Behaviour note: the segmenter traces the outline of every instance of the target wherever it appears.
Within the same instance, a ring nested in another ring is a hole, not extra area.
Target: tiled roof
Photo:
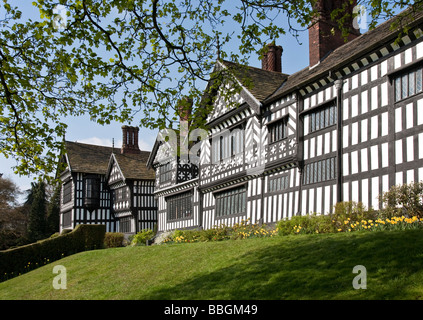
[[[403,18],[399,15],[381,24],[374,29],[365,33],[351,41],[346,43],[332,52],[319,64],[311,68],[307,67],[300,71],[289,76],[286,82],[275,92],[266,99],[266,103],[273,101],[309,83],[318,79],[325,73],[338,71],[350,63],[357,60],[381,46],[390,42],[394,41],[405,24],[414,27],[423,21],[423,11],[418,11],[411,14],[412,20],[409,18]],[[390,26],[396,22],[400,22],[399,26],[394,29]],[[401,21],[398,19],[405,19]]]
[[[66,141],[65,144],[66,151],[71,171],[76,172],[86,173],[101,174],[105,174],[107,170],[110,157],[113,151],[113,147],[108,147],[74,142]]]
[[[279,88],[283,82],[287,79],[288,75],[283,73],[265,70],[249,66],[242,66],[238,64],[232,62],[226,61],[221,61],[234,75],[240,82],[257,100],[261,102],[270,95],[275,92],[275,90]]]
[[[100,174],[106,174],[112,153],[115,152],[115,157],[126,179],[154,179],[155,175],[154,170],[147,170],[146,163],[151,152],[143,151],[139,154],[120,154],[120,148],[115,148],[88,144],[66,141],[65,146],[70,168],[73,172]]]
[[[118,153],[114,154],[116,160],[123,175],[127,179],[155,179],[155,169],[148,169],[146,165],[151,152],[143,151],[139,154],[122,154]]]

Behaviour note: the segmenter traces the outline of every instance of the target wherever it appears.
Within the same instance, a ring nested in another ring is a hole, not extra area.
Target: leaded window
[[[404,99],[420,92],[422,92],[422,67],[419,67],[397,76],[394,80],[395,94],[395,100],[396,102],[400,100]]]
[[[70,210],[63,213],[62,227],[64,228],[72,226],[71,225],[72,211]]]
[[[270,178],[269,179],[269,192],[281,191],[289,188],[289,176],[286,174],[281,176]]]
[[[124,217],[119,220],[119,232],[125,233],[129,233],[132,232],[132,218],[130,217]]]
[[[246,212],[246,186],[239,187],[217,193],[215,196],[216,204],[216,216],[218,217],[235,214],[241,214]]]
[[[186,192],[170,196],[166,198],[167,208],[167,219],[168,221],[172,220],[176,220],[180,219],[189,218],[192,216],[192,195],[191,191]]]
[[[284,118],[276,122],[271,124],[268,126],[269,130],[269,143],[277,142],[278,141],[283,139],[287,137],[287,129],[288,117],[284,117]]]
[[[337,111],[336,106],[333,102],[331,104],[313,111],[309,114],[309,116],[310,122],[309,120],[310,126],[309,131],[312,132],[331,126],[337,123]]]
[[[213,137],[211,142],[212,146],[212,159],[213,163],[217,163],[223,160],[225,160],[242,153],[244,150],[244,131],[242,126],[239,126],[231,130],[227,130],[218,136]]]
[[[163,183],[171,181],[172,177],[172,163],[170,162],[160,166],[159,170],[160,174],[160,183]]]
[[[303,181],[305,185],[310,184],[322,182],[330,180],[335,179],[336,172],[336,168],[335,157],[325,159],[306,164],[304,168],[304,174]]]
[[[94,175],[88,175],[85,179],[85,198],[84,203],[86,207],[90,210],[92,210],[98,208],[100,204],[100,186],[101,182],[98,176]]]
[[[72,199],[72,181],[69,181],[65,183],[63,187],[63,203],[67,203],[71,201]]]

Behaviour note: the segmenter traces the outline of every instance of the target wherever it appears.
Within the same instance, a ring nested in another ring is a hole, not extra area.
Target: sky
[[[118,122],[103,126],[89,120],[89,116],[82,116],[80,117],[68,117],[66,121],[68,128],[66,134],[66,140],[105,146],[112,146],[113,138],[115,147],[120,147],[122,142],[122,132],[121,128],[123,124]],[[277,40],[276,44],[283,46],[282,63],[282,73],[293,74],[308,66],[308,31],[302,31],[298,39],[288,33],[282,36]],[[36,177],[21,176],[14,174],[12,168],[15,164],[15,160],[6,158],[0,153],[0,173],[3,173],[3,178],[9,178],[17,184],[21,191],[28,190]],[[157,135],[158,131],[144,128],[140,128],[139,137],[139,146],[141,150],[151,151]],[[24,0],[25,4],[22,10],[24,14],[32,15],[38,13],[38,9],[31,8],[31,0]],[[261,63],[257,57],[252,57],[249,62],[250,66],[261,68]],[[139,123],[140,118],[135,118],[133,124],[134,125]],[[280,23],[285,23],[283,17],[279,17]],[[363,29],[362,32],[367,30]]]

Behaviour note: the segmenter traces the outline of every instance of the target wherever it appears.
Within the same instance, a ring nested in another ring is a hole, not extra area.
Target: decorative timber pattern
[[[265,98],[258,98],[249,92],[232,98],[237,107],[227,107],[220,96],[216,101],[215,109],[208,119],[209,137],[201,142],[200,162],[197,177],[174,180],[167,185],[156,183],[155,195],[158,202],[159,232],[179,228],[211,228],[221,224],[232,225],[246,219],[254,223],[275,223],[281,219],[310,213],[329,214],[338,201],[361,201],[367,207],[380,208],[379,195],[394,185],[423,180],[423,33],[422,29],[423,13],[418,13],[410,31],[397,41],[397,33],[386,23],[335,50],[317,65],[281,79],[279,85]],[[180,200],[192,195],[192,212],[177,220],[167,205],[167,199],[173,203],[181,192]],[[242,137],[242,149],[233,144]],[[233,133],[241,127],[243,134]]]

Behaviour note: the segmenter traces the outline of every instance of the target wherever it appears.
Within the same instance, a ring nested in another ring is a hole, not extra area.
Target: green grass
[[[303,235],[245,240],[139,247],[130,247],[83,252],[60,260],[0,284],[0,299],[188,299],[387,299],[423,299],[423,230],[408,230],[406,231],[362,232],[331,234]],[[55,290],[52,285],[53,278],[58,275],[52,273],[54,265],[64,265],[67,270],[67,290]],[[358,264],[367,268],[367,290],[355,290],[351,284],[355,276],[353,269]]]

